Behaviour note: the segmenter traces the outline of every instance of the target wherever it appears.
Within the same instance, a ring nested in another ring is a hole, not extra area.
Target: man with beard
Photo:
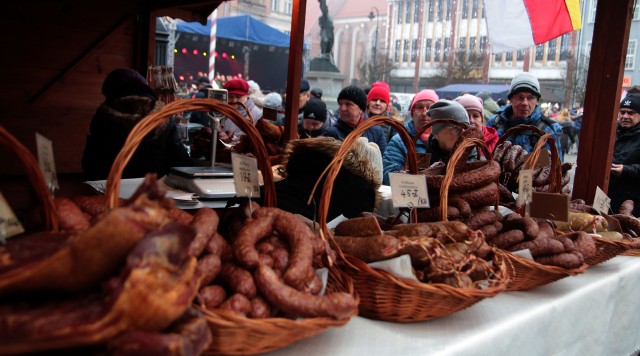
[[[640,215],[640,190],[638,183],[640,176],[640,124],[640,95],[636,94],[629,94],[621,101],[619,109],[618,121],[614,146],[608,195],[611,199],[611,207],[612,211],[617,213],[621,204],[626,200],[633,200],[634,204],[633,215],[637,217]]]
[[[321,136],[328,126],[327,121],[327,113],[326,104],[322,101],[312,97],[305,105],[302,115],[302,120],[298,127],[298,134],[301,139]]]
[[[544,116],[538,104],[540,97],[540,85],[538,79],[528,72],[521,72],[512,79],[508,98],[512,103],[498,110],[494,116],[490,118],[487,126],[495,128],[500,137],[510,128],[520,125],[529,125],[534,126],[552,135],[555,141],[561,161],[563,158],[563,153],[561,147],[560,137],[562,133],[562,127],[556,122]],[[510,136],[507,140],[515,144],[522,146],[527,152],[531,152],[540,137],[536,134],[530,131],[521,131]]]

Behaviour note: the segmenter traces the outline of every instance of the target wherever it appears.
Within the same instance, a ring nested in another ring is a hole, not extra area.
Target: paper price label
[[[22,233],[25,231],[23,227],[6,200],[0,192],[0,241],[4,242],[8,238]]]
[[[518,181],[518,204],[521,205],[532,202],[532,194],[533,190],[532,185],[532,179],[533,171],[529,169],[525,170],[521,170],[519,174]]]
[[[36,141],[38,157],[39,164],[45,179],[50,190],[53,191],[53,189],[59,189],[56,172],[54,156],[53,152],[52,141],[38,133],[36,133]]]
[[[241,197],[256,198],[260,197],[259,174],[258,176],[257,162],[256,158],[251,157],[235,153],[232,153],[232,166],[234,177],[234,184],[237,196]]]
[[[424,175],[413,175],[401,173],[390,173],[389,175],[393,207],[426,208],[430,207],[429,202],[426,180]]]
[[[597,187],[592,207],[601,214],[608,214],[610,207],[611,200],[606,194],[600,187]]]

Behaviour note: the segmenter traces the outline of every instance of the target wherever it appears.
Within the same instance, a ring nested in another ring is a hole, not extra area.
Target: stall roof
[[[231,40],[245,41],[264,45],[289,48],[290,44],[290,36],[248,15],[243,15],[239,16],[218,18],[216,25],[216,37]],[[207,20],[206,25],[196,22],[179,22],[176,29],[180,32],[191,33],[208,36],[210,34],[211,20]]]
[[[444,98],[449,97],[454,98],[464,93],[475,94],[481,91],[488,91],[493,99],[496,100],[500,98],[506,98],[509,91],[509,85],[485,84],[451,84],[434,90],[440,98]]]

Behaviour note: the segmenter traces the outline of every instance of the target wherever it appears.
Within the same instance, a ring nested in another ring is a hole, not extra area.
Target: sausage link
[[[219,220],[218,214],[212,208],[201,208],[196,212],[190,225],[194,228],[196,234],[189,247],[188,253],[191,256],[197,257],[201,255],[212,236],[216,231],[218,226]]]

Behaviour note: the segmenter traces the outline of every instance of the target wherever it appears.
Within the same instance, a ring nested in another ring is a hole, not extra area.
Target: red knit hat
[[[387,85],[387,87],[386,87],[382,85],[374,85],[381,82],[377,82],[373,85],[368,94],[367,99],[367,103],[374,100],[378,100],[379,99],[383,101],[387,104],[389,104],[390,100],[390,93]]]
[[[242,95],[248,95],[249,91],[249,86],[247,82],[245,80],[241,79],[233,79],[228,81],[223,85],[224,89],[227,89],[229,94]]]

